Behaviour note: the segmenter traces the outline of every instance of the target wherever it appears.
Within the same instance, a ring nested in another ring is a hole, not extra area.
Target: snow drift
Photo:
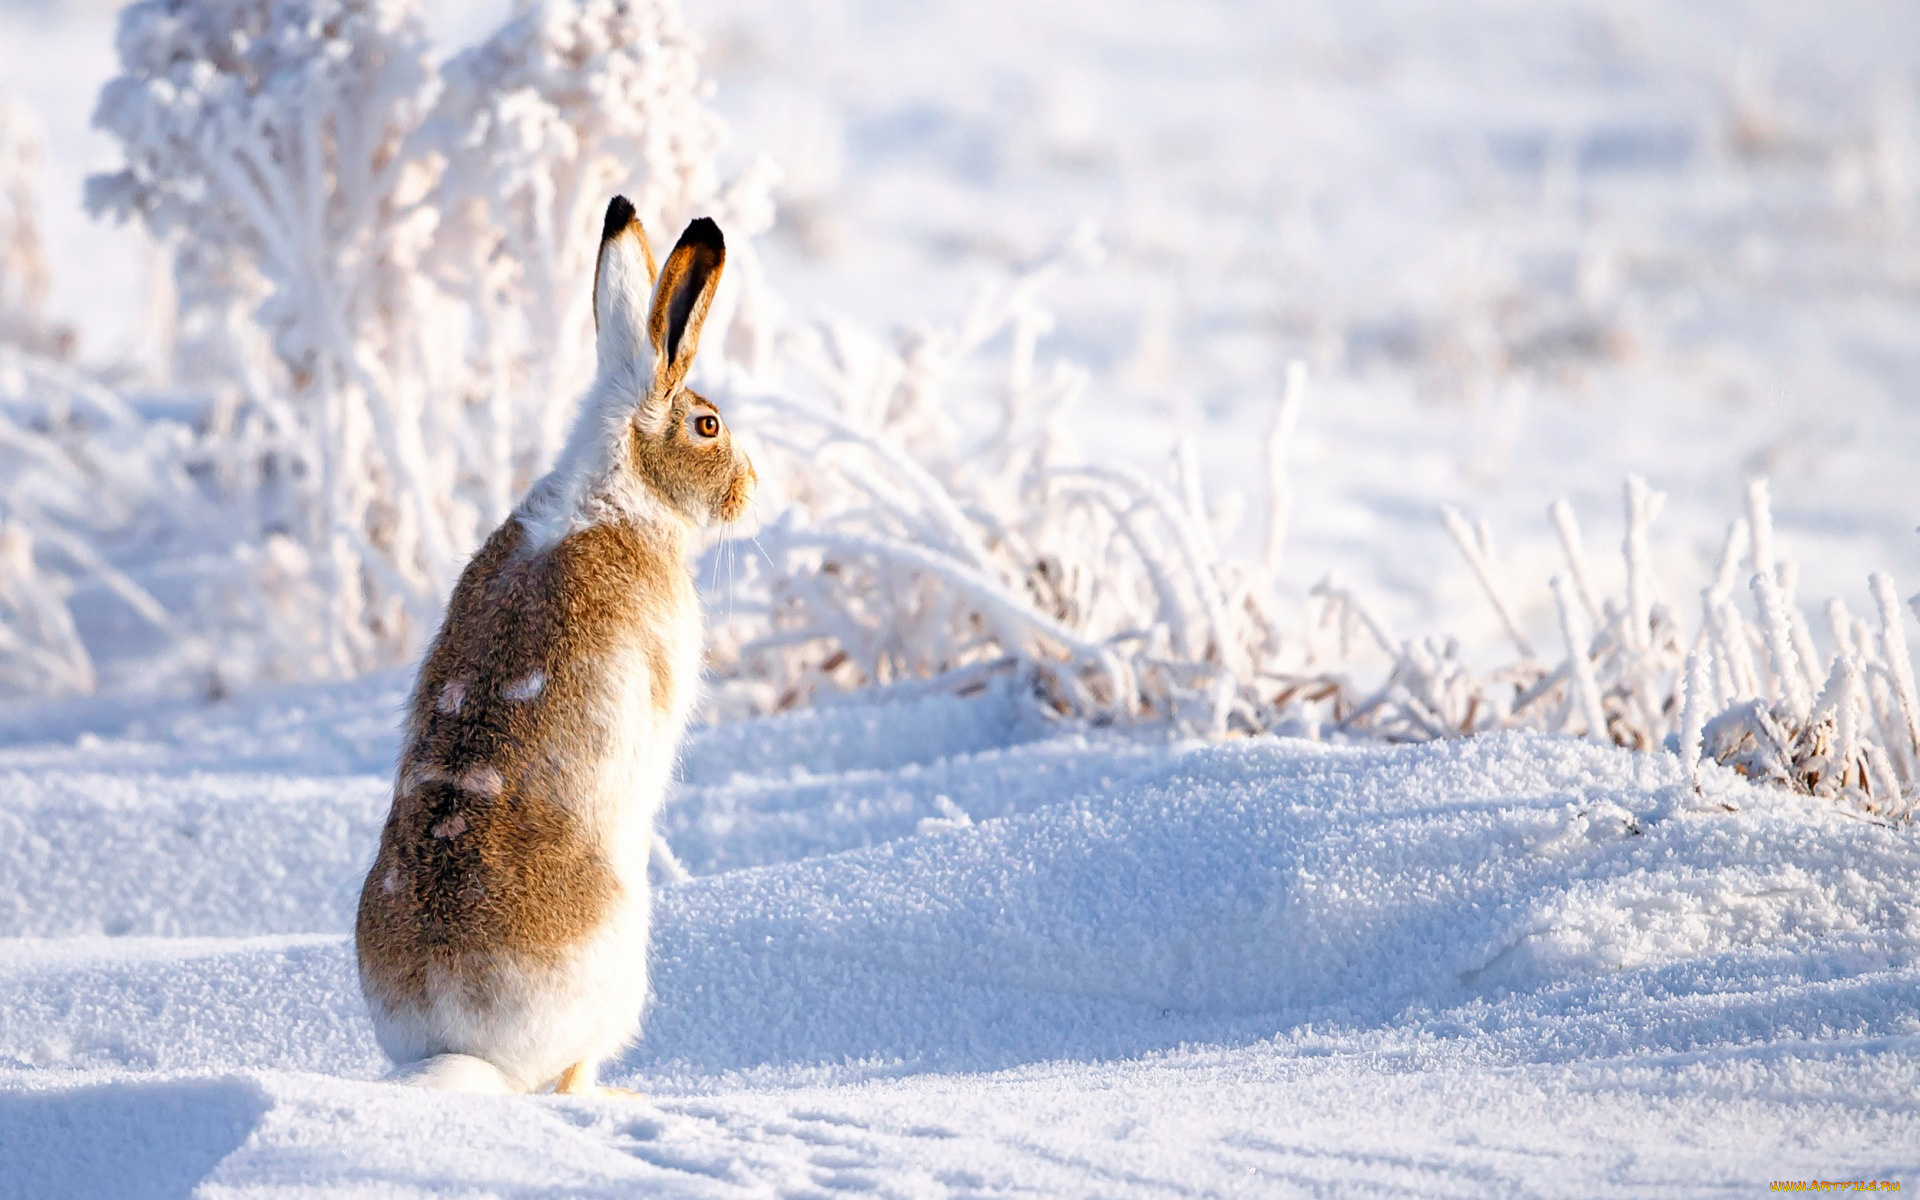
[[[527,1192],[639,1182],[668,1195],[818,1185],[815,1130],[847,1129],[875,1158],[848,1178],[903,1183],[915,1163],[950,1161],[948,1185],[1029,1177],[1028,1123],[1002,1128],[997,1105],[1038,1118],[1070,1111],[1088,1087],[1116,1102],[1181,1116],[1150,1159],[1206,1193],[1253,1183],[1305,1151],[1271,1140],[1274,1104],[1321,1129],[1332,1106],[1388,1104],[1437,1137],[1458,1106],[1445,1088],[1476,1095],[1489,1114],[1518,1086],[1570,1122],[1703,1104],[1701,1121],[1792,1126],[1802,1145],[1849,1161],[1898,1166],[1911,1096],[1895,1099],[1920,1028],[1920,862],[1904,834],[1814,800],[1710,774],[1704,796],[1671,759],[1527,733],[1413,747],[1331,746],[1281,738],[1210,744],[1092,735],[1031,725],[1005,695],[843,706],[710,729],[693,743],[670,811],[686,859],[702,874],[659,893],[654,994],[642,1040],[609,1074],[659,1098],[629,1107],[404,1095],[366,1081],[383,1071],[353,975],[350,898],[375,839],[401,679],[266,694],[252,704],[172,715],[80,708],[15,719],[0,750],[0,825],[13,871],[0,910],[0,1178],[25,1189],[70,1162],[79,1195],[151,1157],[157,1196],[197,1179],[242,1192],[320,1180]],[[1742,1179],[1752,1164],[1696,1158],[1683,1123],[1649,1129],[1639,1117],[1592,1143],[1622,1145],[1693,1178]],[[1466,1149],[1436,1153],[1417,1174],[1427,1194],[1451,1178],[1534,1179],[1535,1163]],[[1563,1157],[1595,1194],[1615,1159]],[[1084,1148],[1108,1135],[1066,1123],[1043,1144]],[[1085,1194],[1095,1178],[1054,1163],[1055,1191]],[[962,1146],[929,1149],[911,1129],[945,1128]],[[448,1129],[486,1150],[450,1155]]]

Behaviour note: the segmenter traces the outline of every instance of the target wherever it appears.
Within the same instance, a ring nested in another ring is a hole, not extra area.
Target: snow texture
[[[394,675],[184,712],[80,700],[0,721],[0,856],[11,865],[0,902],[0,1195],[265,1195],[814,1194],[858,1187],[888,1195],[1699,1194],[1786,1178],[1910,1178],[1919,1164],[1920,912],[1913,837],[1707,766],[1697,795],[1675,759],[1525,733],[1410,747],[1336,746],[1273,737],[1207,744],[1036,728],[1008,695],[844,705],[704,730],[692,742],[666,825],[695,879],[659,891],[653,996],[642,1041],[606,1074],[645,1098],[601,1101],[437,1096],[389,1086],[356,989],[348,930],[353,892],[374,846],[404,678]]]

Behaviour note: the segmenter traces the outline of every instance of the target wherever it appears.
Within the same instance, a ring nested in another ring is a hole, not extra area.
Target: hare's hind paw
[[[554,1094],[590,1098],[619,1099],[642,1099],[644,1094],[632,1089],[600,1085],[596,1082],[597,1064],[591,1061],[582,1061],[567,1068],[556,1081],[554,1087]]]

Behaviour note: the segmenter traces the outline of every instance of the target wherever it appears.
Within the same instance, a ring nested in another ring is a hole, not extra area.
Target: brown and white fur
[[[594,280],[597,373],[560,461],[478,551],[461,576],[411,697],[392,808],[361,896],[355,932],[360,978],[379,1042],[405,1082],[465,1090],[594,1092],[596,1066],[635,1037],[648,986],[649,852],[660,805],[698,683],[703,625],[688,559],[697,528],[741,515],[756,478],[712,404],[683,386],[725,261],[722,235],[710,219],[692,222],[659,273],[631,203],[619,196],[608,207]]]

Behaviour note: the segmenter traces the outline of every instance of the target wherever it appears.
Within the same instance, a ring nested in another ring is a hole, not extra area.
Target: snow
[[[641,1043],[605,1074],[644,1097],[601,1101],[430,1095],[389,1085],[356,989],[348,931],[354,891],[373,850],[405,677],[392,673],[351,684],[269,691],[189,712],[92,700],[0,720],[0,914],[0,1195],[419,1195],[812,1195],[853,1188],[891,1195],[1672,1195],[1761,1188],[1769,1178],[1911,1178],[1920,1160],[1920,899],[1913,837],[1710,768],[1696,796],[1676,760],[1532,734],[1400,748],[1263,738],[1209,744],[1037,725],[1005,694],[852,703],[696,732],[666,826],[694,878],[658,893],[654,996]]]
[[[693,733],[662,830],[692,879],[660,888],[645,1036],[606,1076],[636,1100],[456,1097],[389,1086],[357,991],[348,929],[386,805],[408,675],[393,671],[348,683],[255,688],[216,704],[125,695],[0,707],[0,1198],[62,1196],[1184,1196],[1747,1196],[1776,1179],[1920,1179],[1920,841],[1812,798],[1761,790],[1708,765],[1696,796],[1678,760],[1533,734],[1394,748],[1268,737],[1212,743],[1044,722],[998,682],[976,697],[877,695]],[[1920,452],[1915,11],[1877,3],[1353,3],[1142,5],[715,1],[689,7],[740,162],[770,151],[787,170],[778,223],[762,243],[768,276],[797,309],[893,326],[954,320],[975,288],[1055,247],[1087,216],[1104,228],[1108,261],[1060,282],[1043,350],[1089,367],[1091,396],[1073,419],[1101,459],[1159,469],[1181,432],[1195,436],[1211,494],[1255,493],[1285,362],[1312,366],[1294,440],[1286,590],[1338,571],[1405,632],[1455,631],[1474,649],[1505,636],[1436,516],[1444,503],[1488,519],[1505,541],[1496,570],[1524,633],[1551,642],[1549,499],[1570,496],[1612,592],[1620,480],[1636,471],[1672,497],[1649,551],[1669,580],[1695,580],[1757,471],[1774,476],[1780,549],[1801,561],[1800,598],[1865,600],[1868,569],[1920,581]],[[46,204],[57,317],[78,325],[90,366],[153,357],[142,322],[153,251],[83,217],[78,180],[117,161],[86,119],[113,64],[111,4],[0,3],[0,61],[50,131]],[[434,7],[439,46],[465,45],[494,27],[505,3]],[[114,604],[97,587],[75,599],[90,630]]]

